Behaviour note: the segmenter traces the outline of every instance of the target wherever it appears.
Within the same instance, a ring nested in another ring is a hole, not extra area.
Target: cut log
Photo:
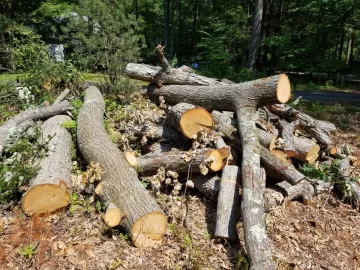
[[[223,82],[216,79],[205,77],[192,72],[187,72],[180,68],[178,69],[172,69],[171,73],[168,74],[164,72],[162,67],[157,67],[149,65],[130,63],[126,67],[125,72],[127,76],[133,79],[141,80],[143,81],[152,82],[155,78],[160,81],[164,84],[187,85],[211,85],[215,84],[220,85],[224,85],[228,82]]]
[[[305,162],[312,164],[317,158],[320,150],[320,146],[313,140],[308,139],[304,137],[294,137],[294,144],[296,155],[292,158]],[[231,139],[235,144],[241,145],[241,143],[236,136],[237,128],[236,130],[237,121],[222,113],[217,111],[213,111],[212,114],[214,121],[214,127],[216,131],[219,131],[224,134],[227,138]],[[279,133],[275,132],[274,134],[258,129],[258,133],[260,144],[264,146],[265,148],[273,150],[271,146]]]
[[[298,111],[285,104],[276,104],[270,106],[270,111],[275,114],[290,121],[299,120],[300,125],[313,137],[321,144],[326,147],[332,146],[334,145],[333,141],[330,137],[330,134],[336,132],[336,127],[331,123],[324,121],[317,120],[306,114]]]
[[[41,119],[46,119],[55,115],[61,114],[72,109],[68,101],[64,101],[59,104],[51,106],[34,109],[27,110],[22,112],[10,119],[6,122],[0,127],[0,156],[4,149],[6,141],[9,135],[10,130],[23,122],[31,120],[34,121]]]
[[[225,143],[224,139],[220,136],[219,136],[214,143],[217,150],[218,149],[220,151],[223,157],[223,159],[226,159],[226,164],[229,165],[236,165],[236,158],[237,156],[234,150],[235,149],[233,149]]]
[[[137,167],[141,175],[154,175],[160,167],[164,167],[167,170],[175,171],[179,173],[186,173],[190,170],[192,172],[201,172],[201,165],[206,166],[210,171],[215,172],[220,171],[223,166],[223,158],[219,150],[213,149],[200,149],[192,151],[181,151],[175,149],[165,152],[156,152],[147,154],[137,158]],[[131,161],[128,160],[130,164]]]
[[[357,182],[353,182],[352,183],[350,174],[351,174],[350,160],[347,157],[346,159],[342,159],[339,165],[339,175],[341,179],[347,183],[348,183],[352,190],[352,197],[358,202],[360,202],[360,187]]]
[[[220,188],[218,196],[216,218],[216,224],[215,228],[214,237],[219,238],[223,238],[231,240],[229,241],[237,240],[238,236],[236,228],[237,218],[237,211],[239,203],[239,180],[240,172],[238,166],[230,165],[226,165],[223,169],[220,184]]]
[[[289,157],[293,157],[297,155],[296,150],[294,139],[294,129],[295,129],[294,125],[291,124],[284,120],[280,120],[278,123],[278,127],[280,130],[281,138],[283,139],[284,143],[284,150],[287,156]]]
[[[71,174],[72,163],[71,162],[71,145],[72,141],[70,133],[63,127],[61,125],[66,122],[71,121],[70,117],[63,115],[58,115],[46,120],[41,127],[42,135],[39,141],[44,145],[50,137],[51,139],[48,145],[49,150],[45,158],[40,161],[40,170],[34,179],[31,180],[27,191],[24,195],[22,201],[22,205],[24,212],[30,216],[34,214],[38,215],[48,212],[50,213],[67,206],[70,202]]]
[[[164,47],[166,47],[159,44],[155,49],[155,54],[161,63],[162,67],[164,72],[169,73],[171,73],[172,68],[171,67],[164,55]]]
[[[205,108],[197,107],[191,104],[183,103],[179,103],[170,109],[169,114],[167,119],[172,126],[181,132],[186,138],[193,139],[199,132],[203,130],[207,133],[211,131],[213,124],[213,120],[212,116]]]
[[[167,219],[153,197],[147,191],[138,179],[136,171],[128,164],[122,152],[112,143],[107,134],[104,125],[105,102],[98,88],[94,86],[90,86],[85,91],[85,100],[78,117],[77,136],[79,148],[85,160],[89,163],[93,161],[100,164],[104,172],[103,177],[101,191],[99,195],[100,199],[107,205],[113,203],[125,216],[122,220],[120,225],[130,234],[133,242],[136,247],[142,247],[151,246],[159,242],[162,238],[165,232],[167,225]]]
[[[121,222],[121,221],[124,216],[124,214],[112,203],[110,203],[107,208],[103,218],[105,223],[110,227],[114,227],[118,226]]]

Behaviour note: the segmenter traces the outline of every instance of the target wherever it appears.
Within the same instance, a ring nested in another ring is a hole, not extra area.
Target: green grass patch
[[[360,103],[355,103],[331,102],[308,101],[302,100],[296,107],[301,111],[308,114],[316,119],[328,121],[333,123],[339,128],[346,131],[354,132],[358,132],[360,127]]]
[[[3,73],[1,74],[0,75],[0,83],[5,83],[13,81],[16,81],[16,79],[22,79],[20,78],[24,76],[27,74],[15,74],[7,73]]]
[[[108,76],[104,74],[100,73],[84,73],[83,76],[84,80],[89,82],[96,83],[104,83],[108,80]],[[139,85],[147,85],[150,83],[148,82],[139,80],[131,79],[130,79],[134,84]]]
[[[352,87],[346,86],[341,86],[333,85],[332,83],[322,84],[316,84],[309,82],[311,83],[297,83],[296,86],[292,85],[292,89],[294,89],[298,91],[306,91],[319,92],[323,91],[338,92],[355,92],[360,91],[360,87],[356,86]]]

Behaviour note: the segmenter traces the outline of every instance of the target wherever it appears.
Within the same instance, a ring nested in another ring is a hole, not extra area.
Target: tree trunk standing
[[[352,30],[350,27],[348,35],[347,50],[346,61],[346,65],[349,65],[350,61],[351,50],[353,41],[352,36]]]
[[[341,30],[340,46],[339,51],[338,60],[341,61],[343,52],[344,45],[345,33],[343,26]]]
[[[178,49],[178,60],[181,64],[182,60],[182,13],[181,0],[178,0],[179,19],[178,23],[179,25],[179,32]]]
[[[248,57],[248,62],[247,67],[252,70],[254,70],[256,61],[256,57],[261,37],[261,29],[263,10],[264,0],[256,0],[255,3],[255,9],[253,19],[253,23],[251,37],[250,47]]]
[[[129,233],[131,233],[132,240],[135,246],[140,247],[151,246],[160,241],[164,234],[167,226],[167,219],[153,197],[148,192],[144,187],[139,180],[136,172],[126,160],[124,155],[118,148],[109,138],[105,129],[104,122],[105,102],[98,88],[93,85],[85,90],[85,98],[84,103],[79,113],[78,118],[77,133],[78,145],[82,155],[88,163],[93,162],[99,163],[104,172],[101,183],[101,188],[98,189],[98,195],[105,204],[113,203],[125,216],[120,225]]]
[[[275,32],[274,34],[275,36],[279,34],[281,31],[281,22],[283,10],[283,0],[280,0],[279,3],[278,9],[277,20],[275,28]],[[277,66],[278,58],[277,46],[273,46],[272,48],[270,64],[275,67]]]
[[[140,18],[139,17],[138,1],[139,0],[134,0],[134,4],[135,10],[136,19]]]
[[[194,2],[193,9],[193,16],[192,33],[192,56],[195,56],[196,48],[196,38],[197,26],[198,12],[199,0],[195,0]]]

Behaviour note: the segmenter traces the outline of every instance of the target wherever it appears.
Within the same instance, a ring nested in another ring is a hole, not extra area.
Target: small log
[[[347,157],[346,159],[342,159],[339,165],[339,175],[342,180],[349,184],[352,190],[352,196],[356,201],[360,202],[360,187],[356,182],[352,182],[351,179],[351,175],[350,177],[351,171],[350,161]]]
[[[0,127],[0,156],[4,149],[9,133],[9,131],[15,127],[23,122],[31,120],[31,121],[35,121],[41,119],[46,119],[55,115],[61,114],[72,109],[68,101],[64,101],[59,104],[51,106],[27,110],[22,112],[10,119],[6,122]]]
[[[285,104],[276,104],[270,106],[270,111],[275,114],[290,121],[299,120],[300,125],[313,137],[321,144],[326,147],[332,146],[334,145],[333,141],[330,137],[330,134],[336,132],[336,127],[331,123],[324,121],[317,120],[306,114],[298,111]]]
[[[164,55],[164,47],[166,47],[159,44],[155,49],[155,54],[161,63],[162,67],[164,72],[169,73],[171,73],[172,68],[171,67]]]
[[[150,82],[152,82],[155,78],[163,84],[184,85],[214,85],[212,84],[220,85],[224,85],[228,83],[220,81],[219,80],[202,76],[192,72],[185,71],[180,68],[176,69],[172,69],[171,73],[167,74],[162,67],[157,67],[149,65],[142,64],[128,63],[125,69],[125,73],[129,78]]]
[[[206,166],[211,172],[216,172],[222,169],[223,165],[223,158],[219,150],[213,149],[200,149],[192,151],[181,151],[175,149],[165,152],[156,152],[147,154],[137,158],[137,167],[141,175],[153,175],[157,173],[158,168],[163,167],[168,170],[175,171],[179,173],[187,173],[189,170],[193,172],[201,172],[201,165]],[[135,162],[132,162],[130,158],[127,162],[135,164]]]
[[[110,227],[114,227],[118,226],[121,222],[122,218],[124,217],[124,213],[123,213],[112,203],[110,203],[107,207],[106,211],[103,218],[105,223]]]
[[[53,105],[60,104],[66,97],[70,92],[70,89],[68,88],[66,88],[56,99],[53,104]]]
[[[109,138],[104,127],[104,122],[105,102],[98,88],[94,86],[90,86],[85,91],[85,100],[78,117],[77,136],[79,148],[83,156],[88,163],[93,162],[99,163],[104,172],[101,183],[101,188],[98,190],[100,199],[106,204],[113,203],[125,216],[122,220],[120,225],[130,234],[133,242],[136,247],[143,247],[152,246],[161,240],[166,230],[167,224],[167,219],[159,206],[138,179],[136,171],[128,164],[123,154]]]
[[[172,126],[178,130],[187,138],[191,139],[195,136],[203,129],[207,133],[211,131],[213,124],[213,120],[212,116],[205,108],[197,107],[191,104],[183,103],[179,103],[171,108],[167,119]]]
[[[281,136],[284,142],[284,148],[285,152],[288,157],[293,157],[297,155],[294,139],[294,129],[295,129],[294,125],[291,124],[284,120],[280,120],[278,123],[278,128],[279,126]]]
[[[39,215],[47,212],[51,213],[68,205],[70,201],[71,175],[71,170],[72,166],[71,159],[71,147],[72,139],[70,133],[63,127],[60,125],[71,120],[70,116],[59,115],[50,118],[44,122],[41,127],[42,135],[38,140],[42,143],[46,143],[48,138],[52,138],[48,144],[49,150],[45,158],[40,161],[40,170],[35,178],[30,181],[29,187],[22,200],[22,207],[25,213],[30,216],[34,214]]]
[[[225,143],[224,139],[220,136],[219,136],[214,143],[217,150],[218,149],[220,151],[224,159],[226,159],[226,164],[229,165],[236,165],[236,154],[234,150],[230,146]]]
[[[240,172],[238,166],[230,165],[226,165],[223,169],[220,184],[220,189],[218,195],[217,208],[216,223],[214,236],[217,238],[225,238],[231,240],[237,240],[238,236],[236,228],[237,218],[237,210],[239,203],[239,180]]]

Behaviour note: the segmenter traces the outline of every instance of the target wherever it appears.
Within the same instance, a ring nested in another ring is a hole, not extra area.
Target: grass
[[[21,76],[27,75],[25,74],[17,74],[3,73],[1,74],[0,72],[0,83],[6,83],[11,81],[15,81],[17,78],[21,78]]]
[[[318,92],[322,91],[339,92],[360,92],[360,87],[358,86],[337,86],[330,83],[326,84],[315,84],[311,82],[309,83],[297,83],[295,88],[295,85],[290,86],[294,89],[298,91],[313,91]]]
[[[310,115],[315,118],[331,122],[341,129],[345,131],[358,132],[360,121],[360,103],[355,103],[331,102],[307,101],[303,100],[297,105],[297,109],[301,111]]]
[[[89,82],[96,83],[104,83],[108,79],[107,75],[99,73],[84,73],[83,76],[84,80]],[[132,79],[133,82],[138,85],[146,85],[150,84],[148,82]]]

